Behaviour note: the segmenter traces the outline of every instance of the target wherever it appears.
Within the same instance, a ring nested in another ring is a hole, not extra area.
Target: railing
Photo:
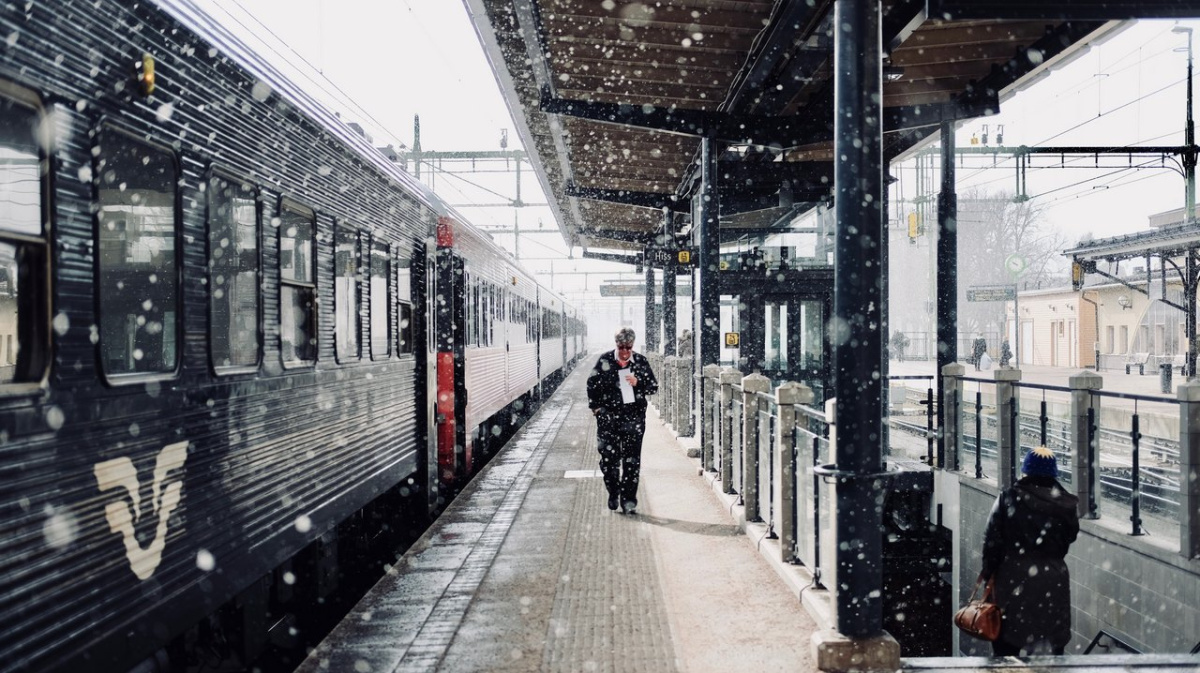
[[[1093,539],[1154,535],[1153,552],[1138,559],[1160,559],[1177,542],[1178,553],[1187,559],[1200,558],[1200,485],[1183,479],[1200,465],[1200,381],[1179,387],[1177,399],[1100,390],[1101,377],[1086,371],[1071,377],[1068,387],[1022,383],[1018,369],[994,370],[991,378],[967,377],[963,365],[952,364],[943,369],[940,396],[930,376],[894,378],[889,384],[893,412],[902,404],[908,413],[889,414],[891,430],[890,467],[902,458],[920,459],[933,469],[929,488],[960,487],[975,479],[991,482],[987,489],[971,489],[971,499],[1017,481],[1024,452],[1041,444],[1052,448],[1058,457],[1061,481],[1079,496],[1081,517],[1103,518],[1101,535],[1089,524]],[[778,539],[777,553],[782,562],[806,567],[814,588],[837,586],[835,486],[818,473],[836,462],[836,423],[814,404],[814,391],[801,384],[785,382],[771,390],[771,381],[760,375],[743,376],[735,369],[708,365],[697,382],[701,442],[701,466],[728,493],[736,496],[747,520],[764,522],[757,535]],[[928,502],[930,520],[941,524],[942,502]],[[905,475],[923,474],[925,468],[905,468]]]
[[[697,382],[692,370],[695,361],[689,357],[662,356],[656,353],[652,353],[647,356],[655,373],[659,380],[659,393],[653,401],[664,421],[671,425],[679,437],[692,436],[695,432],[692,415],[692,410],[695,405],[694,397],[696,393],[695,384]]]
[[[1186,399],[1184,388],[1176,398],[1100,390],[1100,376],[1088,372],[1072,377],[1069,387],[1020,382],[1020,370],[998,370],[993,379],[947,375],[946,394],[957,394],[965,403],[959,414],[947,419],[947,435],[959,438],[950,451],[966,455],[961,471],[977,479],[988,479],[1005,486],[1018,480],[1024,454],[1034,446],[1045,445],[1057,454],[1061,481],[1080,497],[1082,516],[1095,519],[1112,516],[1129,519],[1129,535],[1153,535],[1178,542],[1178,550],[1189,557],[1200,554],[1200,513],[1184,504],[1198,494],[1184,487],[1200,446],[1200,419],[1197,402]]]
[[[702,458],[702,468],[720,476],[724,492],[738,495],[748,521],[765,522],[768,538],[781,538],[781,556],[785,562],[806,565],[813,573],[814,583],[820,584],[823,554],[832,554],[833,522],[830,516],[832,489],[819,478],[813,468],[831,461],[829,426],[824,413],[811,407],[813,392],[801,384],[785,383],[772,392],[770,379],[756,374],[742,378],[736,370],[711,366],[703,372],[703,401],[709,406],[700,414],[704,420]]]

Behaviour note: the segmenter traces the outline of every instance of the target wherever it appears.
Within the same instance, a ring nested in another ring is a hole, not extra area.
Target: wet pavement
[[[651,408],[644,447],[638,515],[610,513],[597,465],[594,425],[584,394],[585,362],[405,555],[300,667],[299,671],[804,671],[813,670],[810,642],[816,626],[789,585],[761,555],[722,499],[715,497],[709,482],[697,474],[697,466]]]

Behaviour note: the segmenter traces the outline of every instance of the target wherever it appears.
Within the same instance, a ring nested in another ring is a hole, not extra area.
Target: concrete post
[[[1180,479],[1181,500],[1180,504],[1181,516],[1180,544],[1181,554],[1186,558],[1193,559],[1200,556],[1200,380],[1194,378],[1177,388],[1177,398],[1180,403]]]
[[[714,451],[717,439],[714,421],[716,417],[715,411],[719,402],[719,395],[721,366],[713,364],[703,367],[703,397],[700,402],[701,455],[701,465],[703,470],[711,472],[714,468]]]
[[[732,413],[734,397],[733,385],[741,381],[741,372],[731,367],[726,367],[721,372],[719,381],[721,389],[720,440],[720,464],[723,493],[733,493],[732,450]]]
[[[962,427],[963,379],[966,371],[964,364],[952,363],[942,367],[942,385],[941,398],[943,402],[942,417],[943,426],[940,430],[941,440],[940,446],[944,447],[944,468],[953,471],[959,470],[961,466],[961,454],[963,435]]]
[[[797,475],[795,433],[796,417],[795,404],[811,405],[814,399],[814,393],[809,387],[799,383],[789,381],[782,384],[775,391],[779,419],[777,425],[777,446],[779,451],[780,513],[780,529],[782,562],[791,563],[796,560],[797,502]]]
[[[693,435],[691,407],[693,382],[691,368],[691,362],[689,358],[678,357],[674,364],[677,387],[675,393],[675,413],[674,417],[676,433],[682,437],[689,437]]]
[[[1021,378],[1021,369],[1000,369],[995,371],[997,416],[999,428],[998,463],[998,486],[1002,489],[1014,484],[1016,480],[1020,446],[1019,427],[1013,422],[1019,412],[1019,403],[1015,398],[1016,384]]]
[[[758,504],[759,479],[758,448],[759,424],[758,415],[759,405],[757,393],[770,391],[770,378],[757,373],[748,375],[742,379],[744,401],[743,428],[743,480],[742,499],[744,503],[746,521],[757,521],[761,519]]]
[[[1070,424],[1071,440],[1072,480],[1078,499],[1078,513],[1081,518],[1097,518],[1097,513],[1093,511],[1092,507],[1098,494],[1091,492],[1093,485],[1090,478],[1092,454],[1089,447],[1088,424],[1088,410],[1093,407],[1091,391],[1101,389],[1103,385],[1103,378],[1095,372],[1082,371],[1069,377],[1069,387],[1071,391]],[[1095,398],[1094,414],[1099,415],[1099,398]]]

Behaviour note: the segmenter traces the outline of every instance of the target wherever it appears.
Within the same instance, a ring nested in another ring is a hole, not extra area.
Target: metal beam
[[[809,115],[776,116],[731,114],[727,113],[554,98],[546,87],[542,92],[541,110],[549,114],[572,116],[598,122],[697,137],[710,137],[718,141],[734,144],[777,144],[785,148],[831,141],[834,137],[832,120],[826,117],[828,110],[818,110],[821,116]],[[969,92],[958,102],[891,107],[883,110],[884,131],[889,132],[934,125],[947,121],[965,120],[996,113],[999,109],[998,88],[980,87]]]
[[[677,212],[689,212],[690,206],[688,200],[672,194],[653,192],[645,192],[584,187],[580,187],[572,181],[567,181],[564,191],[565,196],[658,209],[667,209]]]
[[[604,253],[584,250],[582,255],[584,259],[590,259],[628,264],[633,266],[640,265],[642,261],[642,255],[625,255],[613,253]]]
[[[927,0],[928,15],[951,20],[990,19],[1011,19],[1024,20],[1051,19],[1067,21],[1088,20],[1120,20],[1162,18],[1195,18],[1199,13],[1194,3],[1177,0],[1129,0],[1124,2],[1109,0],[1061,0],[1052,3],[1039,0]]]

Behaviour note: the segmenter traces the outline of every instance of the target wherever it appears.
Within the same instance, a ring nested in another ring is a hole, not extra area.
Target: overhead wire
[[[238,16],[222,3],[229,1],[270,35],[307,67],[308,71],[291,61],[290,57],[265,40],[261,40],[263,46],[282,59],[299,74],[321,89],[326,95],[335,98],[340,97],[339,103],[353,109],[356,114],[360,114],[376,126],[377,130],[399,142],[400,136],[394,133],[384,124],[372,115],[331,79],[320,69],[301,54],[256,15],[242,4],[240,0],[210,0],[236,23],[251,35],[257,35],[257,31],[246,25]],[[336,96],[324,84],[331,86],[337,92]],[[317,76],[312,75],[315,70]]]

